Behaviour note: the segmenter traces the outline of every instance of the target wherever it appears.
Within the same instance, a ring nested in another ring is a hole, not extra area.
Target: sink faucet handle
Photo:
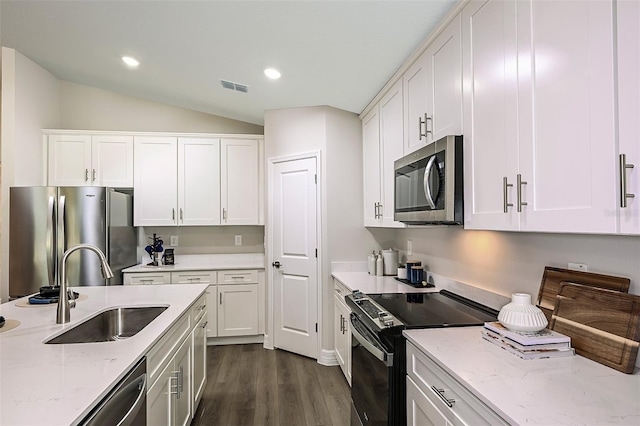
[[[70,289],[68,290],[68,294],[67,296],[69,300],[69,308],[74,308],[76,305],[75,295],[72,289]]]

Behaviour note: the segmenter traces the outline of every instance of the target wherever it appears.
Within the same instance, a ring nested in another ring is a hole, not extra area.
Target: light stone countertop
[[[175,265],[149,266],[145,263],[123,269],[123,273],[164,272],[196,271],[201,270],[220,270],[243,269],[265,269],[265,260],[264,253],[246,253],[242,254],[216,254],[194,255],[175,255]],[[144,257],[148,264],[151,261],[149,255]]]
[[[482,327],[464,327],[439,329],[405,330],[404,335],[426,355],[434,361],[502,417],[514,424],[541,425],[580,425],[613,424],[640,425],[640,372],[637,367],[633,375],[628,375],[578,355],[565,358],[523,360],[482,339],[481,334]]]
[[[161,337],[175,322],[208,288],[204,283],[185,286],[165,285],[141,286],[79,287],[73,289],[82,295],[87,295],[86,300],[80,300],[71,312],[71,322],[63,325],[56,324],[56,304],[33,307],[19,307],[12,301],[0,305],[0,314],[6,318],[20,321],[20,325],[15,329],[0,333],[0,425],[66,425],[75,424],[82,419]],[[48,338],[72,327],[98,312],[112,307],[168,305],[167,309],[136,335],[120,341],[77,344],[43,344]]]

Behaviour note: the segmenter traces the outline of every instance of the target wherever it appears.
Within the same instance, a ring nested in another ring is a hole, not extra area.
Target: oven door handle
[[[377,359],[384,363],[387,366],[393,366],[393,354],[384,351],[377,347],[373,344],[365,337],[357,331],[358,327],[354,322],[354,317],[352,316],[350,320],[352,325],[351,330],[352,334],[361,345],[370,353]]]

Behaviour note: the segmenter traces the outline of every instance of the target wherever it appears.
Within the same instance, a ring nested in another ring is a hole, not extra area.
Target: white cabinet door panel
[[[218,285],[218,296],[219,300],[218,309],[218,336],[221,337],[227,336],[258,335],[258,292],[256,284],[242,284],[240,285]]]
[[[379,128],[380,124],[378,109],[374,108],[362,121],[363,143],[363,170],[364,192],[364,226],[378,226],[380,222],[378,217],[379,213],[378,205],[381,201],[381,181],[380,158],[380,132]]]
[[[394,187],[395,181],[395,177],[394,162],[403,156],[403,140],[404,142],[402,86],[400,80],[380,102],[380,141],[381,161],[379,174],[381,172],[381,204],[380,211],[382,222],[382,226],[389,227],[404,227],[404,224],[394,221],[395,195]]]
[[[404,73],[403,78],[404,111],[405,139],[403,153],[408,154],[426,145],[427,143],[425,125],[425,115],[428,110],[428,102],[429,98],[428,91],[428,72],[429,64],[427,51]]]
[[[49,185],[56,186],[91,186],[91,136],[87,135],[48,135],[48,179]]]
[[[93,186],[104,186],[120,188],[131,188],[134,184],[134,159],[133,136],[121,135],[94,135],[91,137],[92,143],[92,148],[91,152],[92,158],[91,181]]]
[[[518,139],[517,116],[517,80],[516,11],[514,2],[502,1],[488,1],[468,4],[461,13],[463,28],[462,47],[463,51],[464,95],[465,205],[465,229],[477,229],[516,230],[519,226],[519,218],[512,206],[504,213],[503,179],[507,177],[512,185],[518,169],[517,159]],[[508,203],[515,204],[513,187],[508,187],[506,195]]]
[[[407,383],[406,388],[407,420],[407,426],[446,426],[450,424],[445,417],[430,400],[417,386],[410,377],[406,376]]]
[[[640,9],[640,1],[618,1],[617,6],[617,13],[618,73],[619,136],[619,155],[624,154],[626,163],[635,167],[622,170],[618,170],[620,184],[622,179],[626,179],[626,194],[634,194],[634,198],[626,197],[626,207],[620,207],[620,232],[626,234],[640,234],[640,77]],[[623,201],[620,195],[619,206]]]
[[[220,144],[218,139],[190,138],[178,138],[178,225],[220,225]]]
[[[134,146],[134,160],[135,164],[134,183],[134,226],[173,226],[178,225],[176,208],[177,202],[177,137],[168,137],[156,136],[152,137],[135,137]]]
[[[616,203],[616,169],[614,100],[613,3],[609,1],[541,2],[518,2],[519,104],[519,157],[521,178],[528,183],[522,187],[523,199],[527,204],[521,217],[521,230],[544,231],[613,233],[617,230],[615,214],[606,214]]]
[[[430,65],[427,69],[427,79],[429,86],[427,93],[427,114],[432,118],[425,124],[427,132],[427,143],[438,140],[445,136],[462,134],[462,94],[461,33],[461,22],[459,14],[440,34],[429,47],[426,52]]]
[[[262,166],[260,162],[261,154],[261,140],[221,139],[221,199],[222,215],[221,224],[226,225],[256,225],[261,223],[260,212],[260,183]]]

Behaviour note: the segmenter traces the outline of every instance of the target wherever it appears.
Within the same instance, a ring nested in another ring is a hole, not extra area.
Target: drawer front
[[[347,295],[351,293],[346,286],[339,281],[335,279],[334,280],[334,295],[338,298],[342,300],[343,303],[344,301],[344,297]]]
[[[158,273],[140,273],[124,274],[128,277],[125,281],[126,284],[137,285],[167,284],[171,284],[171,273],[167,272],[160,272]]]
[[[192,306],[190,316],[191,314],[191,320],[193,324],[197,323],[200,319],[207,311],[207,299],[206,293],[200,297]]]
[[[227,271],[218,271],[217,274],[218,284],[239,284],[254,283],[258,283],[258,270],[229,270]]]
[[[216,273],[213,271],[195,271],[191,272],[171,272],[171,282],[174,284],[216,284]]]
[[[172,353],[175,348],[179,345],[190,330],[190,313],[185,313],[178,321],[154,346],[147,355],[147,370],[149,377],[148,383],[153,384],[166,364],[172,358],[167,355]]]
[[[407,343],[407,374],[424,394],[429,398],[432,403],[447,419],[451,424],[458,425],[499,424],[508,425],[501,417],[474,395],[455,379],[411,343]]]

